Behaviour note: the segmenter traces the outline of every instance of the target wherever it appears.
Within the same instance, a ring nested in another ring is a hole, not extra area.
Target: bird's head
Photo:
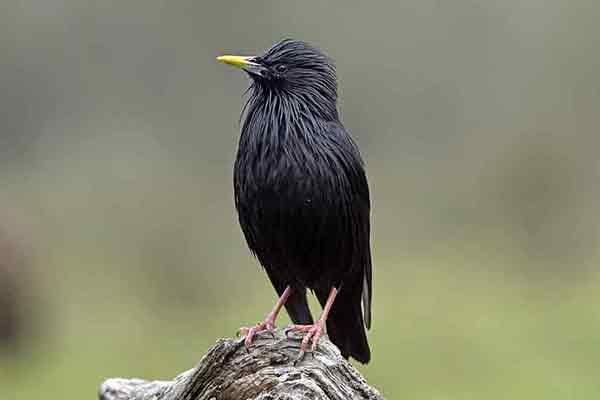
[[[248,73],[253,83],[252,88],[263,94],[282,96],[322,106],[326,103],[335,106],[337,99],[337,88],[335,68],[332,62],[324,53],[304,42],[291,39],[285,39],[275,44],[263,54],[258,56],[236,56],[226,55],[216,58],[220,61],[242,69]]]

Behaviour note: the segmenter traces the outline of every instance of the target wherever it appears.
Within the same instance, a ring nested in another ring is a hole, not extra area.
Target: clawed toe
[[[293,363],[293,366],[298,366],[305,358],[307,354],[311,356],[314,360],[315,354],[315,349],[311,349],[311,351],[306,351],[300,350],[300,351],[295,359]]]
[[[270,333],[271,337],[275,338],[274,332],[275,328],[274,324],[270,321],[262,321],[252,327],[242,327],[238,329],[237,336],[245,336],[244,342],[247,347],[251,345],[253,341],[254,337],[257,333],[266,332]]]
[[[302,340],[299,354],[297,358],[294,363],[295,365],[304,359],[304,358],[310,343],[310,353],[314,355],[313,353],[317,350],[318,340],[322,336],[323,332],[323,327],[324,325],[322,321],[318,321],[318,322],[312,325],[293,325],[287,328],[285,331],[286,338],[288,334],[293,331],[306,333]]]
[[[297,366],[304,360],[305,352],[301,351],[300,351],[297,356],[293,363],[294,368],[295,367]]]

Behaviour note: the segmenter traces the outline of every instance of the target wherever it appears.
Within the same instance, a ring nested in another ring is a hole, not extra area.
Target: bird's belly
[[[265,181],[260,185],[239,188],[241,193],[237,196],[239,219],[251,250],[255,253],[262,265],[290,284],[295,284],[313,288],[334,284],[343,274],[351,263],[343,258],[349,252],[342,250],[350,246],[350,232],[345,228],[351,226],[340,210],[340,204],[324,195],[328,191],[322,186],[331,183],[318,181],[319,177],[302,176],[292,180],[286,179],[282,181]]]

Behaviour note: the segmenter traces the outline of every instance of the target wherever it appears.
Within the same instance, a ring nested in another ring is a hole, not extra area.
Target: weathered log
[[[357,399],[384,400],[378,391],[368,385],[358,371],[342,358],[337,348],[325,337],[321,338],[316,352],[307,354],[302,361],[297,361],[301,336],[292,333],[287,339],[283,329],[278,329],[274,334],[262,333],[255,337],[254,344],[248,348],[244,347],[243,339],[220,339],[203,357],[196,367],[180,374],[171,381],[148,381],[140,379],[129,379],[115,378],[106,380],[100,387],[99,394],[100,400],[297,400],[303,399],[324,400],[340,400]]]

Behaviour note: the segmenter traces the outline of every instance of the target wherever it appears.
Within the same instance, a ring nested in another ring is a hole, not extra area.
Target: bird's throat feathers
[[[272,145],[279,143],[283,144],[288,139],[300,135],[297,139],[311,140],[311,134],[317,135],[323,131],[329,122],[338,121],[338,115],[335,90],[331,93],[322,93],[317,90],[313,91],[309,90],[305,87],[302,91],[294,92],[293,88],[269,88],[253,82],[249,90],[249,97],[242,113],[243,122],[241,142],[268,142]]]

